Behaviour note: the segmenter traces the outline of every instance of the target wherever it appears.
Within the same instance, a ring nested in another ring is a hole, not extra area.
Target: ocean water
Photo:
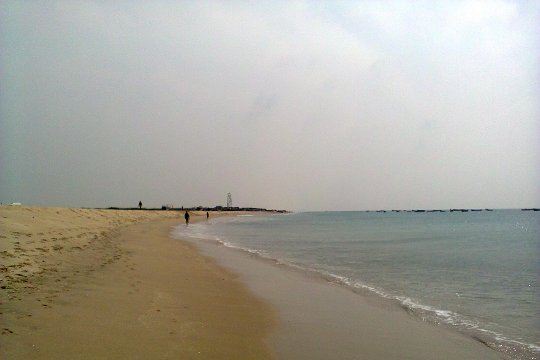
[[[495,211],[424,213],[394,212],[315,212],[268,216],[242,216],[231,218],[218,218],[185,226],[178,226],[175,231],[179,236],[217,241],[226,246],[244,250],[295,268],[317,273],[326,278],[342,284],[358,294],[367,292],[398,302],[406,311],[426,321],[451,327],[509,355],[516,359],[540,359],[540,286],[539,282],[540,246],[540,212],[514,210],[493,210]]]

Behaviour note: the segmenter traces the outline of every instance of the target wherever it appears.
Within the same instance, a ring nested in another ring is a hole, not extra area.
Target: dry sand
[[[1,318],[0,359],[193,359],[263,359],[272,357],[264,341],[274,325],[274,313],[270,307],[253,296],[235,275],[219,266],[212,260],[199,254],[193,246],[186,242],[172,240],[169,236],[171,227],[182,222],[181,213],[169,211],[136,211],[13,207],[1,206],[0,211],[0,271]],[[192,221],[203,218],[203,213],[192,213]]]

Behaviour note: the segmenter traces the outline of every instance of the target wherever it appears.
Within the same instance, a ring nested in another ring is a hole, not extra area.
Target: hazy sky
[[[135,206],[140,199],[147,207],[171,203],[176,206],[225,205],[227,191],[232,193],[233,205],[304,210],[350,210],[395,208],[514,207],[540,206],[540,55],[540,4],[536,1],[75,1],[5,1],[0,2],[0,201],[53,206]]]

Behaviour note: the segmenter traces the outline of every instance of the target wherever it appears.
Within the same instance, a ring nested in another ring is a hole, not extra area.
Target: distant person
[[[209,212],[206,212],[207,221],[209,218]]]
[[[139,201],[139,205],[138,203],[139,207],[139,209],[142,209],[142,204],[143,206],[142,201]]]
[[[190,216],[188,212],[189,211],[186,211],[184,216],[186,223],[186,225],[189,224],[189,220]]]

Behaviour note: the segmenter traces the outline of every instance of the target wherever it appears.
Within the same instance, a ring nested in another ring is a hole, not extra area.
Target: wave
[[[242,246],[230,241],[224,240],[217,236],[209,234],[203,226],[199,227],[192,226],[188,227],[178,226],[179,232],[173,232],[173,236],[177,235],[190,238],[211,241],[231,249],[243,252],[278,265],[283,265],[291,269],[315,275],[325,280],[348,288],[357,295],[359,290],[366,291],[370,294],[395,302],[408,313],[424,321],[437,325],[444,325],[454,329],[495,350],[506,354],[515,359],[528,359],[532,360],[540,358],[540,346],[509,338],[498,332],[482,327],[481,323],[456,312],[427,305],[416,299],[409,297],[393,294],[379,287],[326,270],[313,267],[293,261],[277,258],[265,251]]]

